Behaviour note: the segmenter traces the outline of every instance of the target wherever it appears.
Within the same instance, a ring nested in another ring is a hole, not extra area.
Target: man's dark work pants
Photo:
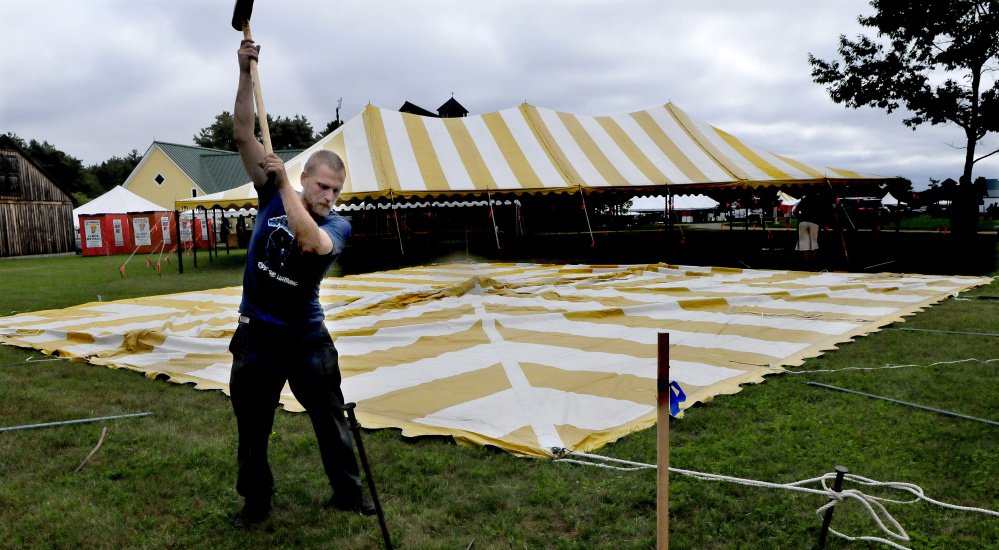
[[[238,428],[238,469],[236,489],[247,501],[269,502],[274,490],[274,482],[267,458],[268,442],[282,389],[287,380],[294,395],[310,416],[318,442],[325,470],[334,492],[347,498],[360,494],[360,478],[348,424],[342,411],[344,400],[340,386],[341,380],[336,349],[328,332],[323,324],[301,327],[285,327],[242,317],[230,344],[233,360],[230,378],[230,393]]]

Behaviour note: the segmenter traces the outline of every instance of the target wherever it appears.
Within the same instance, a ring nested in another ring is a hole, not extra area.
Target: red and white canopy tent
[[[108,192],[73,210],[74,225],[81,234],[81,249],[84,256],[126,253],[146,253],[161,249],[172,249],[175,245],[174,214],[162,207],[127,190],[119,185]]]

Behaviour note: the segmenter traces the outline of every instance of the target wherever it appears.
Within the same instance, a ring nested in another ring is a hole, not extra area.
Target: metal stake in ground
[[[825,512],[825,513],[819,536],[819,547],[824,548],[832,517],[835,506],[830,506]],[[835,465],[836,476],[833,489],[838,494],[842,489],[842,484],[845,474],[849,471],[845,466]]]
[[[343,408],[346,412],[349,420],[349,425],[353,435],[357,448],[360,460],[371,495],[376,512],[386,549],[391,550],[392,548],[390,537],[385,520],[367,458],[360,432],[361,426],[357,419],[354,411],[357,403],[351,402],[345,404]]]

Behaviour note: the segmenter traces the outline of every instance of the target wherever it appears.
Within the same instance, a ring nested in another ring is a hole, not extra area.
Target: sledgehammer
[[[260,84],[260,80],[256,60],[251,59],[250,64],[257,114],[261,131],[264,149],[266,154],[274,153],[269,133],[266,111]],[[236,0],[231,24],[234,29],[243,32],[244,39],[253,41],[249,23],[253,6],[253,0]]]

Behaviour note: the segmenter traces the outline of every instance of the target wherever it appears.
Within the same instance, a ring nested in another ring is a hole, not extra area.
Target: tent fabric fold
[[[358,403],[358,418],[366,428],[398,427],[405,436],[449,436],[464,444],[492,445],[522,456],[551,457],[560,449],[590,451],[653,424],[656,418],[657,334],[669,332],[671,377],[688,396],[681,409],[741,390],[742,385],[763,382],[764,378],[912,314],[971,287],[989,283],[989,278],[883,274],[813,273],[667,265],[576,265],[453,263],[324,279],[319,294],[339,352],[345,398]],[[31,312],[0,319],[0,342],[116,368],[126,368],[204,389],[227,391],[231,361],[227,346],[236,325],[241,288],[233,287],[119,301],[90,303],[60,310]],[[303,410],[286,386],[280,399],[287,411]]]

